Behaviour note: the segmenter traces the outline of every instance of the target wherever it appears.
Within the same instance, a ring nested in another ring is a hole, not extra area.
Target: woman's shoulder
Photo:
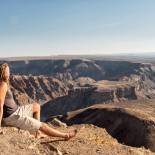
[[[8,86],[6,82],[2,81],[0,81],[0,86],[1,88],[5,88],[8,89]]]

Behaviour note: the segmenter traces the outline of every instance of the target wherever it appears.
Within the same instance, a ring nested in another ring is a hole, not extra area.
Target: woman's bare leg
[[[33,118],[34,118],[40,121],[40,104],[36,102],[34,103],[33,104]],[[35,134],[36,139],[38,137],[47,137],[42,133],[40,132],[42,131],[37,131]]]
[[[61,137],[66,139],[67,140],[68,140],[73,137],[75,136],[77,131],[75,130],[70,131],[66,133],[62,132],[59,131],[50,127],[45,123],[42,122],[41,126],[39,130],[46,134],[46,135],[56,137]]]
[[[40,105],[37,103],[33,103],[33,118],[34,118],[40,121]]]
[[[76,130],[71,131],[67,133],[64,133],[50,127],[45,123],[42,123],[42,124],[38,132],[37,131],[35,136],[37,137],[41,136],[39,137],[46,137],[44,134],[48,135],[48,136],[59,137],[65,138],[67,140],[75,136],[76,132]],[[40,105],[37,103],[33,103],[33,117],[38,120],[40,121]],[[43,134],[41,133],[45,133]]]

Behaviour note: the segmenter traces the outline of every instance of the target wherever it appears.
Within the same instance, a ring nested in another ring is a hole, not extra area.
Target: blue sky
[[[0,57],[17,56],[39,56],[46,55],[69,54],[107,54],[116,53],[155,52],[155,0],[0,0]]]

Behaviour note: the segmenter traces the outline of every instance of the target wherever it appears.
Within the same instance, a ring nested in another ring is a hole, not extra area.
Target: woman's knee
[[[49,126],[45,123],[43,122],[42,121],[39,129],[39,130],[43,131],[44,130]]]
[[[33,103],[33,112],[36,112],[40,110],[40,105],[37,103]]]

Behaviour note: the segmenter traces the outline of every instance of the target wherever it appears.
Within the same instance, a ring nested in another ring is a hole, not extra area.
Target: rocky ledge
[[[77,125],[78,131],[77,136],[73,138],[68,141],[63,141],[62,139],[58,138],[49,137],[42,139],[37,139],[33,137],[29,134],[29,132],[21,130],[22,131],[18,131],[18,129],[11,127],[3,127],[3,129],[5,133],[1,135],[0,134],[0,138],[1,146],[0,144],[1,155],[10,155],[8,154],[17,155],[50,155],[48,154],[55,155],[65,155],[63,154],[70,155],[92,155],[90,154],[97,155],[101,155],[99,154],[108,155],[119,155],[117,154],[126,155],[128,154],[133,155],[139,155],[143,154],[148,155],[152,155],[154,154],[150,151],[143,148],[136,148],[119,144],[116,139],[115,139],[108,134],[106,130],[92,125],[83,124],[81,125]],[[60,128],[58,129],[63,131],[67,129],[65,128]]]

